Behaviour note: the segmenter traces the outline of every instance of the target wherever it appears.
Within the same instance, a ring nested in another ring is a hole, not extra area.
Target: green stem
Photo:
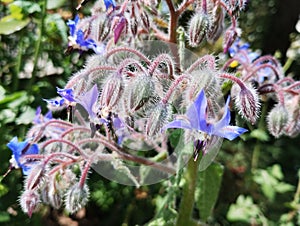
[[[21,68],[22,57],[24,44],[23,39],[21,39],[18,45],[18,51],[17,60],[15,68],[15,75],[14,75],[12,83],[12,87],[13,91],[17,91],[19,87],[19,75]],[[23,34],[23,29],[22,31],[21,36],[22,38]]]
[[[188,162],[186,170],[184,174],[185,184],[184,184],[182,197],[178,213],[178,217],[177,219],[176,226],[188,225],[190,226],[197,225],[201,225],[192,219],[192,214],[194,207],[194,201],[195,192],[197,181],[198,168],[199,164],[201,158],[198,158],[195,162],[192,157]]]
[[[46,13],[47,0],[44,0],[42,3],[42,13],[38,28],[39,32],[39,34],[38,38],[36,42],[34,55],[33,70],[31,79],[29,81],[28,86],[28,90],[31,90],[31,88],[34,83],[36,78],[37,66],[39,57],[41,50],[41,46],[44,30],[44,24]]]

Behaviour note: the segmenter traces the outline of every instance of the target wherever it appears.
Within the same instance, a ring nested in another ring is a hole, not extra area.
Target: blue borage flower
[[[70,20],[66,23],[69,27],[70,31],[69,42],[69,46],[75,49],[78,49],[86,51],[89,49],[93,49],[96,54],[102,54],[104,51],[104,45],[97,45],[95,41],[94,40],[89,38],[87,40],[84,36],[84,32],[80,29],[77,28],[77,26],[80,20],[78,15],[77,15],[74,20]]]
[[[207,116],[207,100],[205,94],[203,90],[201,90],[194,103],[187,109],[186,116],[187,116],[186,120],[182,119],[177,119],[167,124],[163,129],[164,130],[171,128],[180,128],[184,129],[195,130],[199,132],[204,133],[210,136],[214,135],[225,138],[229,140],[232,140],[239,136],[247,131],[246,129],[240,127],[234,126],[229,126],[230,120],[230,112],[228,107],[229,103],[230,97],[227,99],[223,116],[219,121],[213,124],[208,121]]]
[[[11,163],[13,167],[17,168],[21,168],[24,175],[28,175],[29,174],[32,167],[35,163],[35,162],[28,160],[30,159],[22,160],[22,156],[29,155],[39,154],[39,149],[37,144],[30,144],[28,139],[22,142],[18,142],[18,138],[14,137],[7,145],[7,146],[12,152],[12,158]]]
[[[45,101],[49,104],[53,106],[58,107],[63,106],[66,102],[66,101],[70,103],[75,102],[76,102],[73,92],[73,89],[61,89],[57,87],[57,92],[61,97],[62,98],[50,100],[46,99],[42,99]]]

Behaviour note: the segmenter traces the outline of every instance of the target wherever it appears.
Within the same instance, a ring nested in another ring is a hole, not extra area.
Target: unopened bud
[[[240,115],[248,121],[252,123],[253,124],[255,124],[256,120],[257,120],[260,108],[260,104],[258,95],[253,87],[245,87],[243,88],[242,88],[238,95],[236,95],[235,99],[235,103]]]
[[[284,132],[284,129],[287,125],[289,117],[288,111],[286,109],[282,104],[277,104],[269,113],[268,118],[267,116],[268,129],[271,134],[275,137],[277,138],[281,136]]]
[[[44,165],[42,164],[37,164],[32,167],[32,168],[29,175],[27,177],[25,182],[25,186],[26,190],[32,190],[37,188],[43,183],[44,173]]]
[[[209,26],[209,19],[207,15],[207,14],[199,12],[195,14],[194,14],[190,21],[189,26],[189,45],[193,47],[198,47],[201,43],[205,37],[207,31]]]
[[[89,190],[87,185],[86,184],[82,187],[78,185],[80,184],[76,184],[70,188],[66,194],[65,203],[66,210],[71,213],[75,213],[76,212],[87,204],[89,196]]]
[[[136,36],[138,29],[138,23],[136,19],[137,18],[131,18],[130,21],[130,26],[131,32],[133,36]]]
[[[170,110],[168,106],[168,105],[159,103],[155,108],[151,110],[151,113],[147,121],[146,128],[146,134],[149,136],[153,136],[157,134],[168,120],[170,114]]]
[[[99,101],[100,106],[102,107],[106,107],[111,108],[115,106],[118,102],[123,93],[123,81],[121,76],[117,74],[111,74],[113,75],[109,76],[103,86],[101,94]]]
[[[31,217],[33,212],[36,212],[38,209],[40,201],[39,196],[39,194],[34,190],[25,190],[21,196],[20,199],[20,204],[23,212],[28,214],[29,217]]]
[[[140,74],[138,75],[137,75],[133,78],[131,80],[127,85],[128,91],[126,98],[127,97],[125,101],[127,105],[127,109],[128,109],[133,112],[138,110],[142,107],[143,107],[146,102],[154,95],[155,86],[153,81],[151,77],[145,74]]]
[[[228,28],[225,33],[223,41],[223,47],[224,53],[227,53],[229,49],[239,35],[240,31],[238,28],[232,26]]]
[[[104,42],[108,35],[110,31],[110,26],[108,26],[107,21],[105,16],[103,15],[104,16],[99,16],[94,20],[93,20],[91,28],[91,38],[96,41],[99,42]]]
[[[150,29],[150,23],[148,15],[143,11],[140,16],[141,18],[142,23],[144,27],[147,31]]]
[[[220,5],[215,5],[212,11],[211,20],[209,28],[207,34],[207,40],[213,43],[217,41],[221,35],[223,31],[224,27],[224,19],[225,15],[223,9]]]

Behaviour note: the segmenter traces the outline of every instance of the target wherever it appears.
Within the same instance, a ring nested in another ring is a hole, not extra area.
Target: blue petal
[[[234,126],[227,126],[215,131],[214,134],[214,135],[222,137],[227,139],[231,141],[232,140],[244,133],[248,131],[249,130],[240,127]]]
[[[79,17],[77,14],[74,20],[69,20],[67,23],[68,27],[69,25],[70,31],[70,35],[73,36],[75,35],[76,27],[79,21]]]
[[[39,153],[39,149],[37,144],[32,144],[29,149],[28,149],[24,155],[38,154]]]
[[[96,102],[98,98],[99,93],[98,90],[96,83],[92,88],[92,89],[87,92],[82,96],[77,99],[79,99],[78,102],[79,103],[83,106],[88,113],[91,118],[96,117],[96,115],[93,111],[93,107]]]
[[[194,129],[199,130],[206,132],[208,129],[206,118],[207,100],[205,94],[203,90],[201,90],[197,97],[195,101],[188,109],[186,113],[186,114],[191,125]]]
[[[63,105],[65,101],[62,97],[61,99],[57,100],[53,100],[43,99],[45,101],[49,104],[57,107],[63,106]]]
[[[104,0],[105,5],[106,9],[107,11],[111,5],[114,9],[116,6],[116,4],[114,0]]]
[[[222,117],[214,126],[214,130],[218,130],[224,127],[229,125],[231,118],[230,111],[228,105],[229,107],[230,96],[228,96],[226,103],[224,107],[224,113]]]
[[[185,121],[183,120],[175,120],[171,122],[166,125],[162,128],[162,131],[166,130],[170,128],[176,128],[189,129],[193,129],[191,125]]]
[[[71,102],[75,102],[74,96],[73,93],[73,89],[61,89],[57,87],[56,86],[57,90],[57,93],[62,97],[67,100]]]

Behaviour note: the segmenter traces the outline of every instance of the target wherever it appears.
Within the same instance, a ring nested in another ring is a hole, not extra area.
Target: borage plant
[[[122,1],[98,0],[93,7],[90,17],[69,20],[69,43],[68,50],[91,51],[95,53],[87,59],[85,67],[73,75],[62,89],[57,87],[58,99],[45,99],[51,111],[67,111],[68,115],[67,119],[55,119],[50,112],[43,116],[38,108],[32,128],[28,131],[26,140],[20,143],[14,137],[8,145],[12,152],[11,168],[21,168],[26,176],[23,195],[19,199],[24,212],[31,216],[41,204],[47,204],[59,209],[63,204],[68,212],[75,213],[88,202],[89,194],[87,177],[92,168],[103,176],[122,184],[138,186],[157,183],[176,174],[174,188],[178,192],[183,185],[180,207],[176,206],[174,202],[165,204],[179,213],[169,223],[180,225],[196,225],[201,223],[192,219],[197,173],[206,170],[210,165],[219,151],[223,138],[233,140],[248,130],[234,125],[230,112],[233,108],[231,104],[233,98],[237,111],[247,123],[255,125],[260,113],[260,95],[268,93],[279,102],[268,114],[268,127],[271,133],[277,137],[283,134],[293,136],[299,133],[299,82],[284,76],[281,66],[273,56],[262,56],[250,50],[248,44],[242,42],[239,38],[241,31],[238,26],[238,15],[244,8],[246,1],[238,0],[184,0],[178,5],[171,1]],[[230,58],[224,62],[214,55],[197,56],[185,49],[185,45],[192,47],[203,47],[203,42],[215,43],[223,34],[223,58],[229,53]],[[186,30],[179,22],[179,18],[190,18]],[[156,217],[166,223],[165,215],[158,214]],[[191,18],[183,13],[192,12]],[[222,173],[218,173],[216,180],[221,178]]]

